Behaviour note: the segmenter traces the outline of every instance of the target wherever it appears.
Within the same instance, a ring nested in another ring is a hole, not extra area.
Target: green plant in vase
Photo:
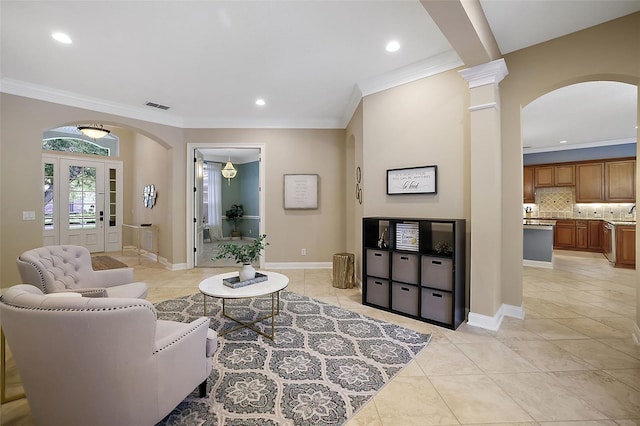
[[[254,241],[249,244],[235,244],[232,242],[223,242],[218,245],[220,251],[213,260],[217,260],[226,258],[233,259],[238,263],[244,265],[240,271],[240,281],[244,281],[255,278],[255,270],[251,264],[258,259],[261,253],[269,243],[265,241],[266,237],[266,233],[258,236]]]
[[[233,204],[230,209],[225,212],[225,214],[228,220],[233,221],[234,227],[232,232],[231,230],[231,237],[240,237],[241,235],[240,231],[237,230],[238,221],[241,220],[244,214],[243,206],[239,204]]]

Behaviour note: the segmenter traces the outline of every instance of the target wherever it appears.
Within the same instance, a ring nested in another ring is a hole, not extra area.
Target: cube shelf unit
[[[466,276],[465,272],[466,246],[466,223],[464,219],[423,219],[371,217],[363,219],[363,271],[362,275],[363,289],[362,304],[367,305],[452,329],[456,329],[465,319]]]

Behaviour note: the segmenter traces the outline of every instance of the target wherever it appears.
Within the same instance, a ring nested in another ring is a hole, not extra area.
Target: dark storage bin
[[[366,260],[366,275],[371,275],[382,278],[389,278],[389,252],[384,250],[367,249]]]
[[[443,323],[450,324],[452,323],[452,294],[450,293],[424,288],[421,289],[422,295],[422,300],[421,317],[431,320]]]
[[[392,281],[399,281],[412,284],[419,284],[419,255],[394,252],[392,259]]]
[[[422,256],[421,263],[421,285],[423,286],[435,288],[443,290],[452,291],[453,287],[453,261],[450,259],[428,256]]]
[[[382,307],[389,308],[389,281],[384,279],[380,279],[369,277],[367,277],[366,286],[366,302],[377,305]]]
[[[418,317],[419,311],[419,287],[395,282],[392,282],[392,309],[401,312]]]

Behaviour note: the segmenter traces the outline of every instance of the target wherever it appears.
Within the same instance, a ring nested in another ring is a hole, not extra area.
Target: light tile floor
[[[393,380],[384,387],[372,400],[347,422],[348,426],[371,425],[456,425],[460,424],[577,425],[640,425],[640,346],[634,344],[631,336],[635,322],[636,302],[635,271],[612,268],[600,254],[556,251],[554,270],[524,267],[524,288],[525,320],[506,318],[497,333],[462,324],[455,332],[404,317],[363,306],[358,289],[338,289],[331,286],[331,270],[282,270],[291,279],[288,289],[344,308],[433,335],[431,343]],[[156,302],[194,293],[201,279],[228,269],[197,269],[171,272],[152,262],[136,265],[136,259],[112,255],[135,267],[136,279],[146,281],[150,287],[148,301]],[[0,414],[0,425],[32,425],[27,400],[20,400],[3,405]],[[19,389],[19,379],[10,361],[8,378],[10,393]]]

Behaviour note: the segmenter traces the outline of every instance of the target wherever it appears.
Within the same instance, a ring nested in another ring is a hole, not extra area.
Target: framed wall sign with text
[[[410,194],[437,194],[437,165],[387,170],[387,195]]]
[[[318,209],[318,174],[284,174],[284,209]]]

